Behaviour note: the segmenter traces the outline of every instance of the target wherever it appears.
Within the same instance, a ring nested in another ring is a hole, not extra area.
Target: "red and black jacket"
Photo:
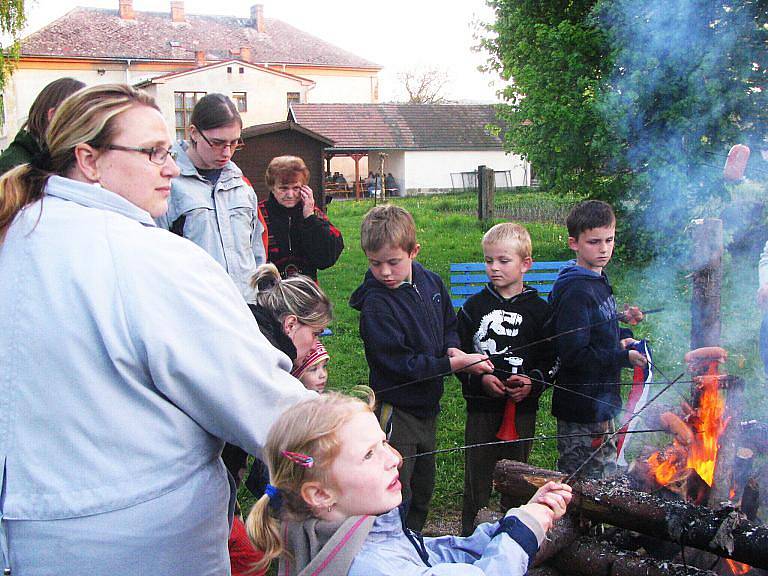
[[[303,207],[301,203],[292,208],[287,208],[279,204],[271,192],[269,197],[258,205],[266,223],[268,232],[268,246],[267,261],[274,263],[283,277],[299,273],[317,280],[317,270],[331,267],[338,259],[344,247],[341,232],[331,224],[326,215],[320,209],[315,208],[314,214],[303,218]]]

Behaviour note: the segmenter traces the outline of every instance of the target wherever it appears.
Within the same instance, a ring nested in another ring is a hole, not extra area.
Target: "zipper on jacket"
[[[289,252],[292,253],[292,239],[291,235],[292,221],[292,216],[288,216],[288,242]]]
[[[417,296],[417,298],[420,304],[430,318],[434,315],[432,310],[428,308],[428,306],[423,299],[421,294],[415,282],[412,282],[411,284]],[[435,322],[429,322],[430,327],[433,338],[433,340],[437,350],[442,351],[443,347],[443,342],[439,341],[438,335],[436,329]]]

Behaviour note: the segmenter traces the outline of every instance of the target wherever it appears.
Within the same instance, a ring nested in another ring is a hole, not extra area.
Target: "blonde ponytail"
[[[279,521],[270,514],[270,498],[264,494],[254,505],[246,519],[246,528],[249,537],[257,549],[263,552],[263,557],[256,562],[253,567],[254,572],[267,568],[273,560],[278,559],[284,552],[284,546],[281,538]]]

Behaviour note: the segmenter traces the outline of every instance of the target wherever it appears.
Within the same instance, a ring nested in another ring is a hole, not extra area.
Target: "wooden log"
[[[760,503],[760,491],[759,484],[756,478],[749,478],[747,481],[742,494],[741,504],[740,506],[741,510],[749,520],[756,521]]]
[[[768,568],[768,527],[751,522],[736,512],[726,509],[717,511],[679,501],[667,501],[653,495],[633,490],[629,485],[629,479],[621,477],[609,480],[578,481],[573,484],[574,497],[569,508],[572,513],[579,514],[594,521],[607,523],[710,552],[719,556],[726,557],[760,568]],[[509,460],[503,460],[498,463],[494,473],[494,485],[500,493],[522,498],[530,498],[536,490],[548,480],[563,478],[560,473]]]
[[[543,566],[532,568],[527,572],[527,576],[560,576],[562,574],[553,567],[544,565],[546,566]]]
[[[621,550],[606,543],[589,538],[582,538],[577,540],[558,554],[550,563],[559,570],[572,576],[717,576],[714,572],[699,569],[671,562],[661,562],[653,558]]]
[[[692,349],[708,346],[719,346],[721,338],[721,295],[723,240],[723,228],[722,221],[718,219],[704,219],[692,221],[692,238],[693,250],[692,259],[691,344]]]
[[[566,515],[557,521],[552,529],[548,533],[533,561],[533,566],[540,566],[559,553],[582,535],[578,525],[578,521],[570,515]]]

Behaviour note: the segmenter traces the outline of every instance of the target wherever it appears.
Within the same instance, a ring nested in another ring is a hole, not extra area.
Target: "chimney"
[[[135,15],[132,0],[119,0],[119,18],[129,20],[135,20]]]
[[[204,50],[196,50],[195,53],[195,63],[196,67],[200,67],[205,65],[206,63],[206,55]]]
[[[184,0],[171,0],[170,4],[171,10],[171,16],[172,22],[185,22]]]
[[[251,6],[250,10],[251,14],[251,22],[252,26],[256,29],[256,31],[261,33],[265,32],[265,26],[263,12],[263,4],[256,4]]]
[[[240,60],[247,62],[251,62],[252,56],[251,49],[252,48],[248,47],[243,46],[245,47],[241,47],[240,52],[240,57],[239,55]]]

